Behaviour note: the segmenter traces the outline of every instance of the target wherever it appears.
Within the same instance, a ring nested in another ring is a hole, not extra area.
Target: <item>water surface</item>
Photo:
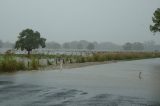
[[[40,71],[24,72],[20,72],[8,74],[0,74],[0,106],[160,106],[160,59],[145,59],[143,60],[129,61],[107,64],[91,66],[80,68],[58,70]],[[138,74],[141,72],[141,75]]]

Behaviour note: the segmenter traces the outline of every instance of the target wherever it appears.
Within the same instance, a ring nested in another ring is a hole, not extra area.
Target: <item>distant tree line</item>
[[[102,50],[116,51],[116,50],[118,51],[122,50],[122,47],[119,45],[109,42],[104,42],[100,43],[94,42],[90,42],[85,40],[82,40],[78,41],[66,42],[62,44],[55,42],[50,42],[46,43],[46,48],[51,49],[72,49],[87,50],[97,50],[104,51]]]
[[[14,43],[8,42],[3,42],[1,39],[0,42],[0,48],[14,48]]]
[[[133,42],[135,43],[128,42],[122,45],[120,45],[110,42],[99,42],[101,43],[95,42],[90,42],[85,40],[81,40],[79,41],[66,42],[62,44],[52,41],[53,42],[46,42],[46,48],[49,49],[70,49],[87,50],[91,50],[108,51],[124,51],[122,50],[129,51],[157,51],[155,50],[160,51],[160,45],[157,44],[153,41],[147,41],[143,43],[139,42]],[[0,48],[14,48],[16,44],[8,42],[3,42],[1,39],[0,42]]]
[[[46,48],[53,49],[81,49],[82,50],[83,49],[94,50],[96,46],[97,43],[95,42],[89,42],[85,40],[82,40],[78,41],[66,42],[62,44],[52,41],[53,42],[50,42],[46,43]]]
[[[144,44],[139,42],[132,43],[128,42],[124,44],[123,47],[124,50],[132,50],[139,51],[144,50]]]
[[[91,50],[108,51],[121,51],[125,50],[130,51],[153,51],[157,50],[160,51],[160,45],[158,45],[153,41],[147,41],[143,43],[139,42],[133,42],[135,43],[128,42],[122,45],[120,45],[110,42],[103,42],[99,43],[95,42],[90,42],[85,40],[82,40],[78,41],[66,42],[62,44],[55,42],[50,42],[46,43],[46,48],[51,49],[76,49],[83,50],[83,49],[87,50]]]

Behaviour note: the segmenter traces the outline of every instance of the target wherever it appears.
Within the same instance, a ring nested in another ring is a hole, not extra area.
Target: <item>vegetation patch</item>
[[[28,55],[24,55],[10,54],[0,55],[0,72],[11,72],[19,70],[37,70],[41,67],[44,66],[46,67],[51,65],[54,67],[56,67],[57,64],[58,66],[62,59],[63,60],[63,64],[81,63],[90,62],[101,62],[119,60],[134,60],[141,59],[156,58],[160,58],[160,52],[93,52],[89,55],[63,55],[54,55],[36,54],[32,55],[29,57],[26,56]],[[40,60],[46,60],[46,65],[40,63]],[[17,60],[18,57],[21,60]],[[23,58],[28,60],[23,60]]]
[[[5,55],[4,57],[1,57],[0,64],[0,72],[11,72],[19,70],[26,70],[26,68],[24,62],[20,62],[16,61],[16,60],[13,56],[9,55]]]

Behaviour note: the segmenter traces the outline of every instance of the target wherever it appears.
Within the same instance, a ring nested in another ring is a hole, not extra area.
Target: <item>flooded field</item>
[[[91,66],[80,68],[66,69],[60,70],[38,71],[24,72],[20,72],[8,74],[0,74],[0,106],[160,106],[160,59],[143,59],[145,60],[127,61],[107,64]]]

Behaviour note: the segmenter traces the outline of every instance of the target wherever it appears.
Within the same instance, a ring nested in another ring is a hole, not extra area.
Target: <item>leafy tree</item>
[[[124,44],[123,47],[124,50],[131,50],[132,48],[132,44],[128,42]]]
[[[152,22],[153,20],[154,25],[150,25],[150,28],[151,32],[156,33],[156,32],[160,32],[160,8],[159,8],[154,12],[153,16],[154,14],[154,17],[152,17]]]
[[[40,35],[41,34],[37,31],[33,31],[32,29],[26,29],[19,33],[20,36],[18,36],[18,39],[15,44],[15,48],[17,49],[21,48],[21,50],[27,50],[28,52],[28,56],[32,50],[32,49],[36,49],[40,47],[40,45],[43,49],[46,45],[45,44],[46,39],[45,38],[41,38]]]
[[[95,49],[95,45],[93,43],[89,43],[87,47],[88,50],[92,50]]]

